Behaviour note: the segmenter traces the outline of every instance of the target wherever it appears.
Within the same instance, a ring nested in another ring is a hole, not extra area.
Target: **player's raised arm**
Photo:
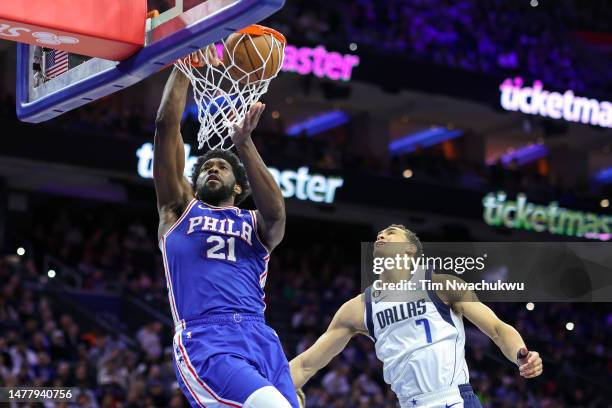
[[[153,171],[157,196],[158,210],[161,216],[163,207],[169,207],[181,212],[189,200],[193,198],[193,189],[184,176],[185,166],[185,152],[183,140],[180,131],[181,120],[186,102],[186,97],[190,81],[180,70],[174,67],[166,83],[156,119],[155,141]],[[220,63],[215,46],[211,44],[202,51],[207,53],[207,59],[203,58],[200,52],[192,53],[189,62],[197,67],[207,63],[217,67]]]
[[[296,389],[300,388],[318,371],[324,367],[337,355],[342,351],[353,336],[359,333],[368,333],[363,321],[364,311],[365,306],[361,294],[345,303],[341,307],[336,313],[326,332],[308,349],[290,361],[290,369],[293,382]]]
[[[232,139],[246,170],[254,201],[258,210],[256,211],[259,234],[267,248],[271,250],[279,244],[284,236],[286,215],[284,201],[281,191],[258,152],[252,140],[251,135],[257,124],[262,113],[265,108],[264,104],[257,102],[249,110],[242,125],[234,125],[234,132]]]
[[[521,336],[515,328],[504,322],[487,306],[478,300],[476,294],[472,291],[466,290],[464,291],[441,291],[440,296],[443,300],[448,301],[456,312],[462,314],[475,325],[484,333],[495,342],[505,356],[512,362],[518,365],[519,369],[520,375],[526,378],[538,377],[543,371],[542,361],[538,352],[528,350]],[[447,279],[461,280],[453,275],[439,275],[434,277],[434,281],[442,282]]]
[[[177,206],[182,208],[190,198],[188,187],[183,178],[184,164],[184,146],[180,130],[181,119],[185,106],[189,82],[188,78],[176,68],[174,68],[165,86],[156,119],[156,127],[154,139],[154,153],[153,172],[157,198],[158,211],[162,212],[163,208],[169,206]]]

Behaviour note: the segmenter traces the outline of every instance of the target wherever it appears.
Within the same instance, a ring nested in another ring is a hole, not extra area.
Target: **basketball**
[[[278,73],[281,66],[284,49],[284,38],[280,33],[262,26],[255,26],[233,34],[228,37],[224,43],[223,56],[223,61],[227,68],[230,76],[241,83],[254,83],[258,81],[271,79]],[[274,39],[283,39],[279,42]]]

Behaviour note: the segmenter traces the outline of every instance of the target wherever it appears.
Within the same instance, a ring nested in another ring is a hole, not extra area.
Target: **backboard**
[[[17,114],[20,120],[33,123],[37,123],[48,120],[93,101],[130,86],[155,73],[177,60],[242,28],[265,19],[283,6],[285,0],[147,0],[151,18],[147,18],[144,47],[134,55],[123,61],[114,61],[70,55],[68,71],[52,77],[44,75],[46,49],[25,44],[17,44]],[[159,14],[150,12],[157,10]]]

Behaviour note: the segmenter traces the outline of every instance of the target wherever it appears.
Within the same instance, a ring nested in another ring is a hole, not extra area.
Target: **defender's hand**
[[[265,108],[265,104],[258,102],[250,107],[246,115],[244,120],[241,125],[233,124],[233,129],[234,131],[231,137],[233,142],[237,147],[246,141],[250,137],[252,132],[256,127],[261,116],[261,115]]]
[[[517,354],[517,360],[519,368],[520,375],[525,378],[533,378],[538,376],[542,374],[543,370],[543,363],[540,357],[538,352],[529,351],[525,348],[521,348]]]

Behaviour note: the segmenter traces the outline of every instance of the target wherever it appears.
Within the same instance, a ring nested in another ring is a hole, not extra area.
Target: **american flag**
[[[47,78],[54,78],[64,73],[69,70],[68,57],[68,52],[56,50],[50,50],[45,53],[45,74]]]

